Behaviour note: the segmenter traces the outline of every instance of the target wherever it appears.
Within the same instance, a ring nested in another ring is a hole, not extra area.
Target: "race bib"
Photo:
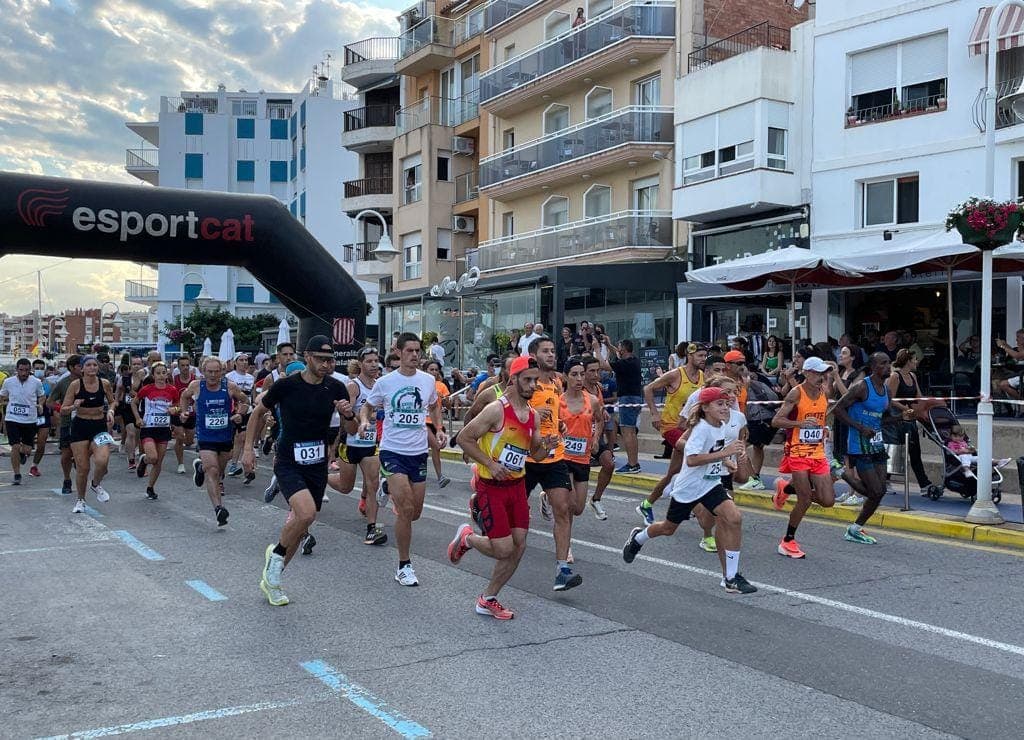
[[[586,451],[588,439],[583,437],[566,436],[564,439],[564,449],[567,454],[578,456],[584,455]]]
[[[394,413],[394,422],[396,427],[405,428],[413,428],[418,429],[425,426],[426,414],[421,411],[399,411]]]
[[[29,406],[25,404],[9,403],[8,410],[10,415],[22,418],[27,418],[35,415],[33,409]]]
[[[798,429],[798,442],[804,444],[818,444],[822,442],[824,438],[824,427],[816,427],[814,428],[802,428]]]
[[[377,434],[376,425],[371,425],[369,428],[355,436],[350,437],[349,445],[369,447],[375,445],[377,440]]]
[[[117,443],[110,434],[105,431],[94,436],[92,442],[98,446],[109,445],[113,446]]]
[[[213,430],[227,428],[229,418],[226,413],[213,413],[211,414],[207,414],[205,424],[206,429]]]
[[[38,416],[36,420],[36,425],[39,426],[44,426],[46,422],[46,420],[44,416]]]
[[[144,420],[144,426],[149,427],[166,427],[170,426],[170,418],[169,414],[152,414],[146,416]]]
[[[527,451],[519,447],[510,444],[506,444],[499,455],[498,462],[512,472],[523,472],[527,455]]]
[[[723,466],[722,461],[716,461],[708,466],[703,477],[709,480],[716,480],[722,477],[723,473]]]
[[[313,441],[309,442],[295,442],[293,449],[295,462],[301,465],[310,465],[323,462],[325,458],[325,444],[321,441]]]

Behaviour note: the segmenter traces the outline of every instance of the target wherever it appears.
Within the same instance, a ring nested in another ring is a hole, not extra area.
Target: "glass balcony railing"
[[[484,29],[488,30],[516,15],[531,6],[537,4],[541,0],[493,0],[484,7]]]
[[[522,146],[493,155],[480,161],[480,187],[487,187],[514,178],[534,173],[629,143],[657,143],[669,145],[673,144],[673,113],[670,107],[630,106],[551,134]]]
[[[449,47],[454,46],[454,23],[452,19],[436,16],[430,16],[407,30],[400,37],[400,58],[404,59],[425,46],[433,44]]]
[[[631,210],[582,220],[531,232],[482,242],[475,254],[475,265],[484,271],[571,258],[628,247],[646,248],[671,248],[673,244],[671,211],[649,211]]]
[[[656,37],[675,38],[675,4],[664,0],[631,0],[604,13],[571,30],[560,35],[493,68],[481,76],[480,89],[481,101],[485,102],[619,42],[628,37]]]
[[[455,182],[455,203],[457,204],[473,200],[478,197],[478,171],[474,169],[467,173],[456,177]]]
[[[398,111],[395,119],[396,137],[426,125],[439,125],[453,127],[479,116],[477,91],[456,99],[433,97],[424,98]]]

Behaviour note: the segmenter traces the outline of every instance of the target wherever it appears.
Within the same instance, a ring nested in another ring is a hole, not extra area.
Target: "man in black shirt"
[[[640,362],[633,354],[634,345],[631,339],[620,340],[617,348],[611,344],[607,334],[602,334],[595,338],[592,348],[595,357],[599,359],[602,369],[614,371],[618,393],[619,415],[619,429],[627,456],[627,463],[615,471],[621,474],[634,474],[642,472],[638,461],[638,420],[644,401],[642,396],[643,386]],[[601,350],[602,342],[607,351],[611,362],[604,359]]]
[[[281,589],[282,568],[290,561],[321,507],[328,474],[328,451],[331,445],[331,418],[335,410],[340,414],[347,434],[357,434],[358,425],[344,384],[330,376],[335,367],[335,359],[329,337],[317,335],[309,339],[304,353],[306,366],[301,372],[280,378],[258,403],[247,429],[242,461],[245,472],[253,472],[255,462],[254,447],[257,431],[263,429],[266,414],[275,407],[279,408],[281,428],[274,468],[280,490],[290,507],[292,515],[283,527],[278,544],[267,546],[260,587],[271,605],[285,605],[290,601]]]

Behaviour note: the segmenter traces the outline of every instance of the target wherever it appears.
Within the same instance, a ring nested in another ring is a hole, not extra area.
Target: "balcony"
[[[395,133],[397,137],[426,125],[439,125],[453,128],[478,117],[479,111],[475,92],[460,98],[454,99],[435,97],[424,98],[401,109],[397,113],[395,123]]]
[[[478,170],[474,170],[456,177],[455,182],[455,198],[454,202],[456,205],[472,201],[478,199]]]
[[[157,302],[158,286],[158,280],[125,280],[124,295],[125,301],[138,303],[149,306],[155,306]]]
[[[1024,80],[1022,76],[1009,77],[997,80],[996,121],[996,130],[1022,123],[1021,119],[1016,116],[1010,107],[1002,102],[1003,98],[1018,89]],[[972,108],[972,120],[980,132],[984,132],[986,119],[985,102],[985,95],[987,91],[987,85],[979,89]],[[999,74],[999,66],[996,73]]]
[[[159,147],[159,121],[148,121],[146,122],[126,122],[126,127],[130,130],[155,147]]]
[[[158,161],[159,149],[127,149],[126,154],[126,171],[130,174],[153,185],[159,185],[159,166]]]
[[[377,176],[348,181],[344,182],[344,195],[343,208],[348,214],[353,214],[365,209],[391,212],[394,206],[393,187],[393,178],[389,176]]]
[[[649,159],[655,151],[664,151],[673,146],[673,111],[667,107],[630,106],[551,134],[537,140],[480,160],[480,188],[488,197],[502,199],[538,191],[543,187],[580,179],[581,175],[596,175],[607,170],[621,168],[624,162],[640,159]]]
[[[709,175],[707,179],[693,181],[673,191],[673,215],[676,219],[701,223],[705,223],[743,216],[751,216],[763,211],[802,206],[799,176],[790,171],[754,166],[753,158],[748,163],[733,163],[731,170],[718,176]],[[729,165],[723,165],[721,169],[726,170]]]
[[[613,69],[658,57],[671,49],[675,40],[675,4],[664,0],[630,0],[566,32],[487,71],[480,77],[480,103],[489,112],[500,116],[526,105],[535,106],[541,94],[556,96],[579,85],[585,77],[599,77]]]
[[[395,71],[400,74],[414,76],[445,65],[453,59],[454,35],[454,22],[450,19],[437,16],[430,16],[411,27],[400,36],[399,49],[399,58],[395,65]]]
[[[592,218],[526,233],[482,242],[475,254],[475,264],[483,272],[488,272],[567,260],[600,263],[622,260],[662,259],[673,247],[673,226],[671,213],[664,211],[638,211],[632,210]]]
[[[352,275],[356,278],[375,281],[383,277],[391,276],[392,272],[391,266],[376,259],[371,252],[376,248],[376,243],[363,243],[347,244],[342,247],[344,264],[349,267]]]
[[[940,94],[913,99],[899,104],[897,100],[887,105],[856,109],[852,108],[847,109],[845,128],[852,128],[866,124],[875,123],[909,117],[927,113],[939,112],[945,110],[947,105],[945,92]],[[1013,125],[1006,118],[1013,118],[1012,112],[1008,107],[1000,110],[997,102],[997,129],[1007,125]]]
[[[361,40],[344,46],[344,64],[341,76],[343,81],[358,89],[371,86],[383,81],[395,74],[395,63],[399,57],[399,37],[379,37]]]
[[[176,97],[165,97],[161,98],[163,112],[172,113],[190,113],[197,112],[207,114],[218,114],[218,99],[214,97],[203,97],[194,96]]]
[[[342,145],[349,150],[362,153],[390,151],[395,137],[395,117],[399,110],[398,105],[375,105],[351,110],[344,113],[343,122]]]
[[[733,34],[692,52],[688,56],[688,73],[693,72],[757,48],[762,47],[784,50],[790,50],[790,30],[773,26],[766,21]]]
[[[492,0],[484,7],[484,31],[491,34],[494,29],[531,7],[541,5],[540,0]]]

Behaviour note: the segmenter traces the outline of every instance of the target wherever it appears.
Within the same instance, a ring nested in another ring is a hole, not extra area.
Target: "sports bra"
[[[106,395],[103,389],[102,379],[97,377],[98,387],[97,391],[89,391],[85,388],[84,377],[79,379],[80,387],[74,398],[82,401],[80,408],[103,408],[106,404]]]

